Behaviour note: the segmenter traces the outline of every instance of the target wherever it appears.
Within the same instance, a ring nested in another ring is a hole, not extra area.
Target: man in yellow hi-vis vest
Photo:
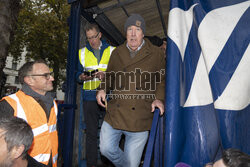
[[[84,118],[86,125],[86,153],[87,167],[97,166],[98,148],[97,146],[98,144],[97,136],[98,132],[98,124],[100,116],[105,114],[105,109],[101,107],[97,104],[96,97],[96,88],[98,88],[100,84],[101,80],[104,76],[104,72],[106,71],[111,54],[114,48],[107,43],[103,40],[101,40],[102,34],[99,29],[99,27],[95,24],[87,24],[85,27],[85,32],[88,42],[85,47],[79,50],[79,57],[78,70],[76,75],[76,79],[83,84],[83,106]]]
[[[0,117],[11,117],[16,116],[25,120],[31,127],[33,132],[34,138],[32,145],[28,152],[29,155],[39,162],[49,166],[57,167],[58,149],[58,135],[56,126],[57,120],[57,114],[58,112],[56,103],[54,97],[54,93],[50,91],[53,90],[53,83],[54,79],[50,70],[48,66],[45,61],[41,60],[36,61],[28,62],[23,65],[19,70],[18,74],[20,83],[22,84],[22,88],[18,92],[4,97],[0,102]]]

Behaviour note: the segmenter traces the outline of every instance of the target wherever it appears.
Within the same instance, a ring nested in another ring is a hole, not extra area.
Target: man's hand
[[[101,80],[105,77],[105,73],[103,71],[99,71],[97,72],[93,74],[95,75],[92,75],[96,78],[99,78]]]
[[[154,100],[152,104],[151,103],[152,109],[151,113],[152,112],[154,112],[156,106],[157,107],[158,107],[160,111],[160,115],[164,115],[163,114],[165,110],[164,109],[164,105],[161,100],[156,100],[158,99]]]
[[[79,79],[83,81],[92,80],[93,79],[92,76],[85,75],[83,72],[80,76],[79,74]]]
[[[105,108],[105,103],[104,105],[105,102],[106,94],[104,90],[99,90],[96,95],[97,103],[101,106]]]

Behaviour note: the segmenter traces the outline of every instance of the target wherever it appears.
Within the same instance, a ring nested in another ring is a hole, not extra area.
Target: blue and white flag
[[[166,80],[166,123],[164,165],[166,167],[172,167],[179,162],[184,162],[194,167],[203,167],[206,163],[211,162],[219,158],[223,149],[232,148],[237,148],[244,152],[250,154],[250,43],[250,0],[171,0],[168,27],[167,73]]]

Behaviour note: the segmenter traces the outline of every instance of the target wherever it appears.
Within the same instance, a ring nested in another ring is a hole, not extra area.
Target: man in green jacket
[[[101,84],[96,96],[98,104],[108,109],[101,128],[100,139],[100,150],[102,154],[112,161],[115,166],[132,167],[138,167],[139,165],[143,150],[148,138],[148,134],[151,127],[153,112],[157,106],[160,110],[160,114],[164,114],[164,104],[163,104],[165,93],[165,60],[164,55],[160,48],[153,45],[146,39],[144,39],[145,29],[145,23],[143,18],[137,14],[132,14],[127,20],[124,27],[127,39],[122,45],[118,47],[112,52],[109,64],[105,75],[105,79]],[[124,151],[119,148],[119,142],[122,134],[125,135]],[[110,90],[113,94],[108,94],[109,99],[110,99],[106,105],[106,95]]]

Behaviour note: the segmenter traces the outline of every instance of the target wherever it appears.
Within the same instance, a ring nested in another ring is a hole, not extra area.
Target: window
[[[15,84],[19,84],[19,81],[18,76],[15,76]]]
[[[13,70],[17,70],[17,63],[13,62],[12,64],[12,68]]]

